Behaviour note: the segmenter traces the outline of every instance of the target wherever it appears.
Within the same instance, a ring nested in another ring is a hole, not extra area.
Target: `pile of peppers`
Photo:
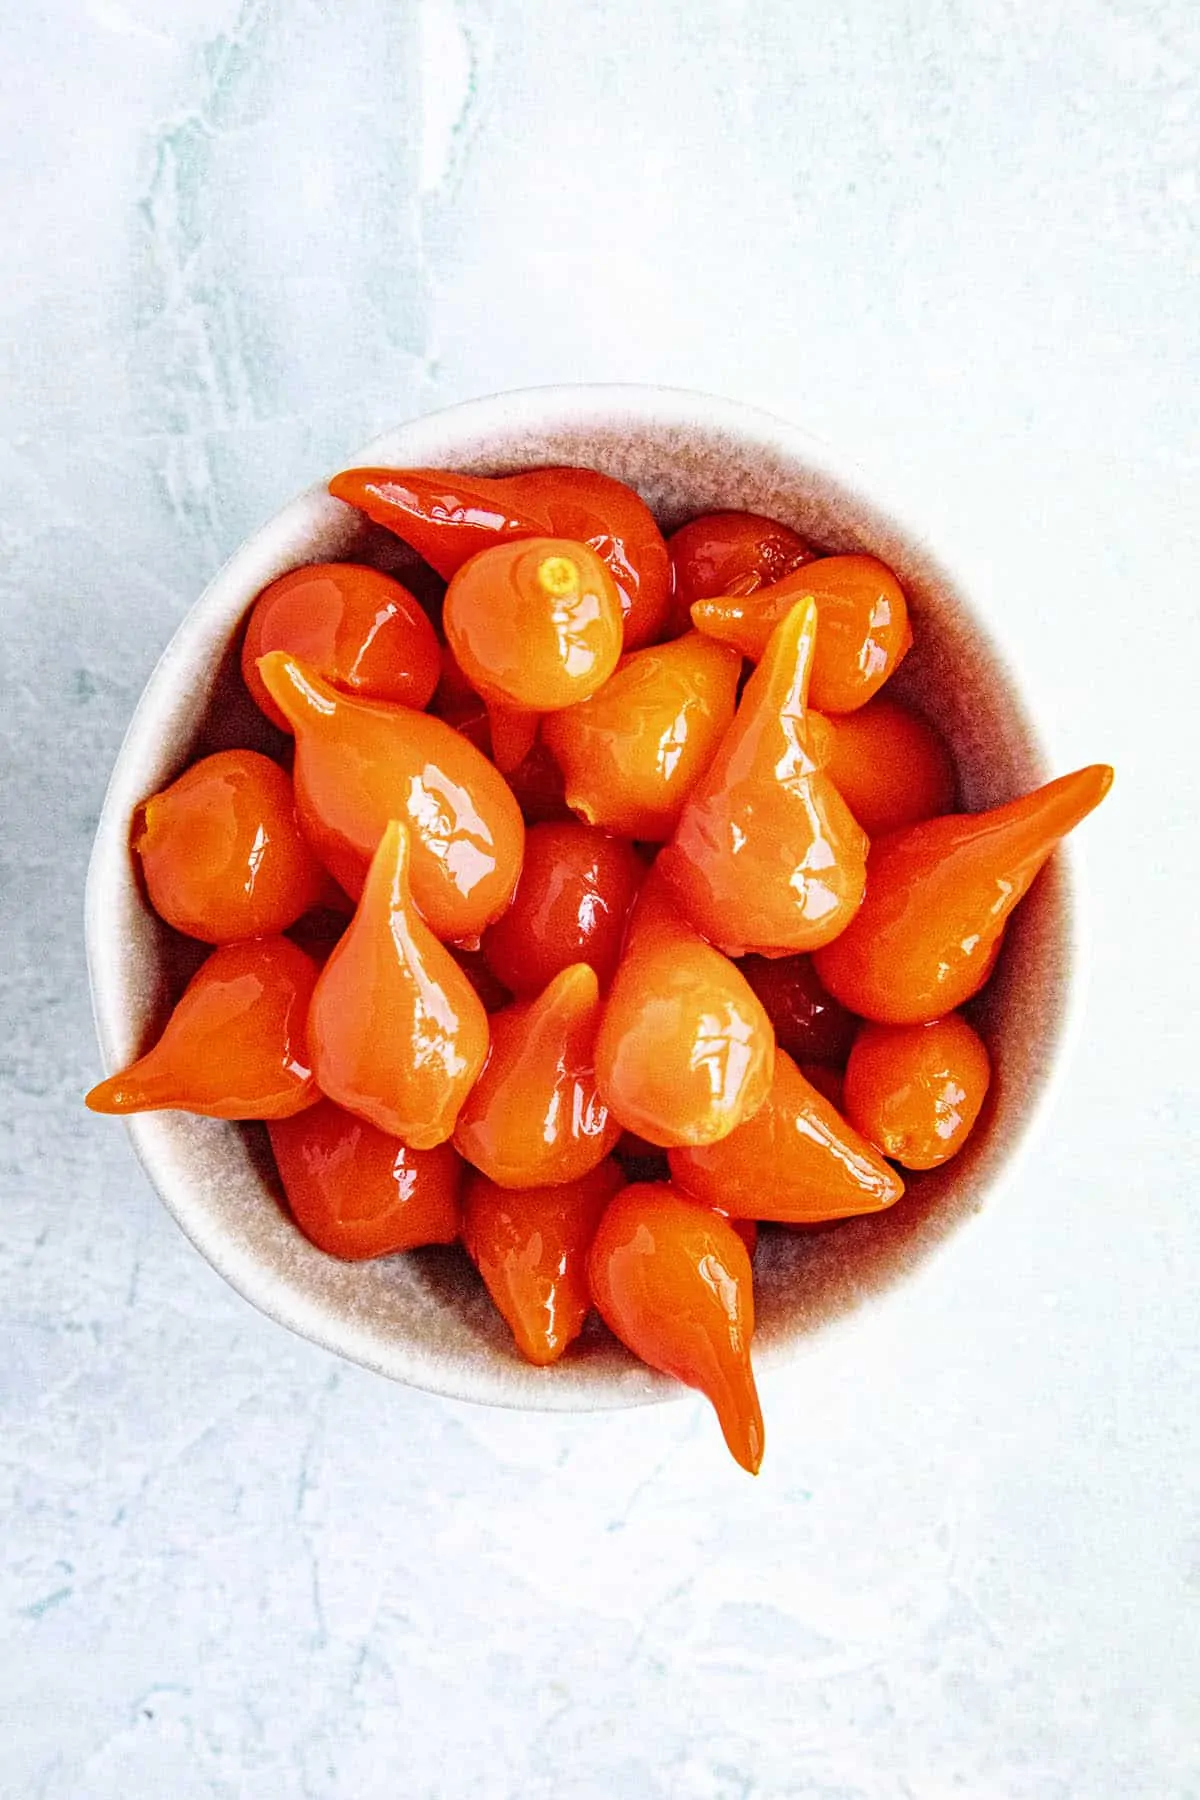
[[[1011,914],[1056,846],[1105,796],[1113,771],[1091,766],[982,814],[960,812],[952,751],[928,720],[881,692],[914,641],[907,599],[893,572],[870,554],[825,555],[786,525],[742,512],[707,513],[665,538],[638,494],[598,471],[549,467],[491,479],[436,471],[351,468],[330,482],[333,496],[403,539],[438,577],[425,604],[390,574],[353,562],[301,566],[265,588],[248,615],[240,663],[250,695],[278,731],[278,754],[233,749],[200,758],[136,810],[130,837],[149,902],[168,926],[211,947],[148,1053],[87,1095],[94,1111],[123,1114],[165,1108],[266,1124],[291,1217],[320,1251],[356,1260],[461,1240],[527,1360],[550,1365],[579,1337],[591,1308],[636,1356],[707,1394],[736,1461],[757,1472],[764,1432],[751,1363],[757,1223],[802,1228],[895,1206],[907,1172],[936,1168],[960,1150],[979,1118],[990,1082],[989,1049],[961,1009],[988,982]]]

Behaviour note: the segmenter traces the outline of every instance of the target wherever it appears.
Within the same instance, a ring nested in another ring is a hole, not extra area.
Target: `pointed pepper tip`
[[[85,1096],[85,1106],[95,1113],[108,1116],[122,1116],[145,1109],[144,1098],[139,1091],[130,1088],[127,1081],[127,1074],[119,1074],[108,1078],[94,1086]]]

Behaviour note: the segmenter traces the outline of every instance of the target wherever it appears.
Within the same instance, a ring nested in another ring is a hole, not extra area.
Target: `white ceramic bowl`
[[[979,618],[958,579],[928,551],[917,527],[881,502],[866,479],[838,454],[769,414],[690,392],[647,387],[595,386],[527,390],[456,406],[392,430],[345,462],[503,473],[547,463],[593,466],[639,489],[667,532],[693,515],[716,509],[752,509],[788,523],[829,551],[870,550],[896,569],[910,599],[916,644],[888,691],[914,699],[953,743],[966,806],[976,810],[1033,788],[1048,776],[1015,674],[998,649],[994,621]],[[366,1264],[345,1265],[312,1248],[282,1210],[263,1130],[162,1112],[127,1120],[138,1156],[167,1207],[202,1254],[247,1299],[290,1329],[389,1377],[448,1395],[497,1404],[571,1410],[638,1404],[679,1390],[629,1357],[596,1323],[556,1368],[537,1370],[522,1362],[460,1250],[430,1249]],[[128,832],[134,807],[172,779],[194,755],[235,742],[267,744],[271,731],[243,694],[236,671],[240,623],[260,589],[278,575],[310,560],[362,558],[403,574],[410,553],[316,484],[238,549],[181,624],[147,685],[122,746],[103,807],[89,873],[86,908],[87,947],[97,1027],[106,1071],[122,1067],[154,1039],[180,981],[181,944],[148,911],[133,865]],[[901,1281],[980,1206],[1040,1110],[1069,1023],[1076,952],[1067,872],[1060,852],[1013,919],[998,968],[976,1014],[993,1056],[994,1080],[985,1115],[965,1151],[942,1170],[916,1178],[893,1211],[812,1231],[764,1230],[756,1264],[756,1362],[767,1367]]]

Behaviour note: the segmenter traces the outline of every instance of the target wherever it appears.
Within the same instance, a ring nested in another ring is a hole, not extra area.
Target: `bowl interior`
[[[651,389],[535,390],[450,409],[389,432],[350,461],[502,473],[548,463],[590,465],[636,486],[668,531],[699,512],[731,507],[761,512],[790,524],[829,551],[870,550],[895,568],[909,595],[916,643],[888,691],[915,704],[949,737],[958,760],[964,803],[971,810],[1007,799],[1046,779],[1042,757],[1014,679],[956,582],[909,529],[871,498],[861,477],[827,450],[768,415],[705,398]],[[291,1328],[382,1374],[447,1394],[501,1404],[569,1409],[635,1404],[676,1391],[675,1386],[638,1365],[595,1324],[559,1366],[538,1371],[523,1363],[461,1251],[434,1249],[345,1266],[311,1247],[285,1215],[263,1130],[164,1112],[128,1121],[138,1154],[164,1201],[198,1249],[245,1297]],[[245,697],[237,672],[238,629],[257,592],[274,577],[307,561],[364,559],[404,576],[416,563],[404,545],[329,497],[321,486],[300,497],[236,553],[182,624],[146,688],[120,754],[102,814],[88,883],[88,950],[98,1028],[106,1067],[119,1068],[152,1042],[181,981],[204,953],[167,932],[145,905],[128,846],[133,807],[168,782],[197,754],[235,742],[269,749],[283,742]],[[821,1328],[901,1280],[974,1211],[1034,1118],[1067,1017],[1071,971],[1069,882],[1060,857],[1049,866],[1015,916],[989,990],[971,1009],[993,1056],[994,1080],[984,1117],[966,1150],[943,1170],[911,1178],[905,1198],[889,1213],[810,1230],[764,1229],[756,1262],[756,1359],[761,1366],[797,1350]]]

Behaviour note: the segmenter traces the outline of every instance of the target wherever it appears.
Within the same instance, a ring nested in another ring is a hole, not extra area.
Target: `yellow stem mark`
[[[543,559],[537,568],[537,577],[545,592],[553,598],[563,598],[577,587],[580,579],[578,566],[568,557],[561,555],[552,555]]]

